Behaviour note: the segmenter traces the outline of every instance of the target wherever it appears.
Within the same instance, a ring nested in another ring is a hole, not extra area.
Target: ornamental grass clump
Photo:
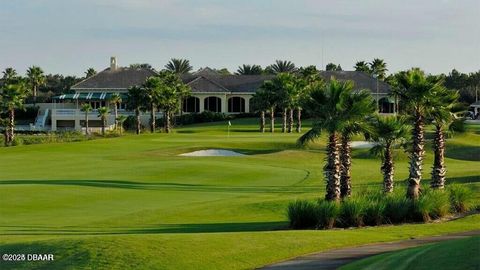
[[[298,229],[315,228],[318,223],[318,205],[312,201],[304,200],[297,200],[288,204],[287,213],[290,227],[294,229]]]
[[[448,186],[447,190],[449,193],[450,203],[452,207],[452,208],[455,212],[462,213],[468,211],[473,204],[474,195],[471,189],[467,188],[463,186],[453,184],[455,185]]]
[[[317,207],[318,215],[318,225],[317,223],[318,228],[326,229],[330,229],[334,227],[336,221],[339,215],[340,209],[339,203],[334,201],[319,200],[318,203],[318,209]]]
[[[405,222],[412,208],[412,200],[405,197],[403,193],[397,192],[392,193],[394,194],[389,194],[386,199],[385,217],[387,222],[392,223],[398,223]]]
[[[364,225],[364,221],[363,221],[366,209],[368,204],[368,200],[359,197],[357,198],[352,198],[345,200],[341,203],[339,219],[340,223],[343,227],[360,227]]]
[[[366,206],[365,211],[364,221],[365,225],[376,226],[383,224],[385,220],[385,213],[387,204],[385,199],[382,199],[378,200],[370,200]]]

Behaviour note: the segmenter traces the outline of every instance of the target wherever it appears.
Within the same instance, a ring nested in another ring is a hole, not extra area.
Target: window
[[[245,112],[245,99],[240,97],[232,97],[228,99],[228,112],[233,113],[241,113]]]
[[[188,97],[183,100],[183,112],[194,113],[196,113],[200,111],[200,99],[196,97]]]
[[[214,112],[220,112],[222,111],[221,106],[221,99],[217,97],[212,97],[214,96],[205,98],[204,103],[204,110]]]

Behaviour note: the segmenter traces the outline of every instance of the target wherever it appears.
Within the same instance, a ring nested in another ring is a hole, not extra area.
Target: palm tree
[[[350,142],[353,135],[360,133],[369,133],[370,127],[367,117],[373,114],[376,110],[376,106],[375,101],[368,90],[362,90],[357,92],[353,92],[353,84],[347,84],[348,90],[351,94],[345,98],[344,105],[344,109],[343,113],[345,118],[345,123],[341,132],[341,136],[340,140],[341,144],[340,148],[341,176],[340,182],[341,188],[341,197],[343,198],[351,196],[351,147]]]
[[[268,108],[270,116],[270,132],[272,133],[274,132],[275,116],[275,108],[280,102],[281,97],[279,95],[283,86],[282,78],[277,76],[274,79],[265,81],[260,87],[258,91],[255,94],[256,97],[261,100],[261,103]]]
[[[357,61],[354,67],[355,71],[359,71],[367,73],[371,73],[371,70],[368,63],[364,61]]]
[[[394,168],[393,149],[400,146],[405,146],[410,131],[410,127],[406,122],[405,118],[397,117],[393,116],[385,117],[376,116],[372,122],[372,130],[370,139],[377,144],[369,150],[374,155],[381,157],[382,161],[381,170],[383,174],[383,188],[385,193],[389,193],[393,192],[394,186]]]
[[[127,120],[127,116],[123,115],[119,115],[117,119],[116,120],[120,128],[119,131],[120,131],[120,135],[122,135],[123,131],[123,123]]]
[[[262,133],[266,132],[265,131],[265,122],[266,124],[265,115],[265,111],[269,110],[269,105],[267,101],[267,97],[265,92],[263,91],[257,91],[250,100],[250,102],[251,110],[259,113],[259,131]]]
[[[293,108],[295,105],[295,100],[297,93],[297,84],[295,76],[291,74],[287,73],[280,73],[272,80],[276,87],[274,90],[276,93],[278,100],[278,105],[282,110],[282,132],[285,133],[288,131],[291,132],[293,125]],[[287,126],[287,117],[288,119],[288,129]]]
[[[381,59],[375,58],[370,64],[369,62],[371,73],[375,75],[378,79],[383,80],[386,78],[386,71],[388,71],[387,66],[383,59]]]
[[[261,75],[263,71],[260,65],[245,65],[245,64],[243,65],[238,67],[236,74],[239,75]]]
[[[38,87],[45,84],[45,76],[43,71],[40,67],[36,66],[33,66],[27,69],[27,75],[29,83],[32,88],[33,102],[35,106],[36,103],[37,95],[37,91]]]
[[[340,182],[341,172],[339,140],[340,133],[343,129],[346,122],[344,111],[345,107],[345,102],[352,92],[352,82],[340,82],[334,79],[326,85],[321,82],[315,82],[309,85],[311,89],[310,97],[305,103],[305,107],[314,118],[314,123],[311,129],[299,138],[298,143],[303,145],[318,138],[323,130],[328,133],[328,141],[326,149],[327,154],[326,165],[323,167],[327,183],[325,199],[336,201],[340,200]]]
[[[176,74],[188,74],[193,68],[190,64],[189,60],[185,59],[182,59],[172,58],[165,66],[166,69]]]
[[[412,69],[397,76],[397,86],[394,90],[395,94],[400,97],[403,106],[413,120],[412,139],[412,146],[410,154],[409,175],[408,179],[407,198],[416,199],[420,196],[420,183],[422,176],[423,163],[425,152],[425,140],[424,136],[425,118],[431,108],[430,101],[435,93],[442,85],[438,82],[433,82],[427,79],[423,71],[416,69]]]
[[[294,63],[290,61],[284,60],[276,60],[275,63],[267,67],[266,70],[269,73],[275,74],[284,73],[293,73],[297,71],[297,68],[296,68]]]
[[[88,115],[93,109],[90,103],[84,103],[81,107],[81,111],[85,112],[85,135],[89,136],[88,135],[88,131],[89,127],[88,122]]]
[[[461,106],[458,102],[459,94],[458,92],[440,86],[434,94],[435,96],[432,100],[430,115],[434,119],[435,133],[433,142],[434,156],[434,161],[431,175],[432,177],[430,186],[435,189],[444,189],[446,178],[445,156],[445,134],[446,130],[455,119],[453,113],[458,112]]]
[[[5,130],[5,145],[7,146],[11,145],[14,140],[15,134],[14,135],[15,123],[15,109],[19,109],[24,108],[24,102],[26,97],[28,93],[28,90],[24,81],[18,78],[9,77],[3,84],[1,88],[1,102],[2,108],[8,115],[8,120],[7,127]]]
[[[156,122],[156,111],[159,105],[161,99],[160,94],[162,86],[162,82],[160,78],[155,76],[152,76],[147,79],[143,85],[144,101],[145,102],[144,106],[150,110],[150,131],[155,134]]]
[[[183,98],[189,96],[190,92],[190,87],[184,84],[183,82],[177,74],[168,71],[164,71],[159,73],[158,77],[160,81],[159,94],[159,104],[160,108],[164,111],[164,128],[166,133],[171,132],[171,120],[172,116],[180,110],[181,102]]]
[[[17,77],[18,74],[17,74],[16,70],[10,67],[8,68],[7,68],[2,72],[3,74],[3,78],[2,78],[4,81],[7,80]]]
[[[89,78],[93,76],[97,73],[95,69],[93,68],[88,68],[86,72],[85,73],[85,78]]]
[[[136,125],[136,134],[140,134],[141,128],[141,124],[140,113],[142,109],[143,111],[143,104],[145,103],[143,89],[137,86],[133,86],[128,89],[127,105],[127,109],[132,110],[135,112]]]
[[[113,93],[110,97],[109,100],[110,104],[112,104],[114,108],[114,114],[115,120],[114,129],[117,130],[118,122],[117,120],[118,116],[118,106],[122,101],[122,100],[121,96],[117,93]]]
[[[326,71],[342,71],[342,68],[340,64],[337,65],[333,63],[328,63],[325,68]]]
[[[102,126],[102,135],[105,136],[105,130],[107,123],[107,118],[110,112],[109,108],[107,107],[101,107],[97,109],[98,114],[98,118],[99,116],[101,118]]]

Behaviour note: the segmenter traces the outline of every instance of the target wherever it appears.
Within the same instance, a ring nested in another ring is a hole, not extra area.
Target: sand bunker
[[[187,153],[180,154],[179,156],[244,156],[244,154],[243,154],[228,150],[216,149],[209,149],[205,150],[201,150]]]
[[[376,143],[366,141],[352,141],[351,143],[351,147],[353,148],[360,149],[367,148],[371,148],[376,145],[374,144]]]

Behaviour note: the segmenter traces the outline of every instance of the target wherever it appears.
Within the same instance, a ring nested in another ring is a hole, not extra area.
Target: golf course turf
[[[480,253],[480,237],[471,237],[466,239],[454,240],[412,248],[394,252],[387,253],[371,257],[352,263],[340,268],[342,270],[353,270],[357,269],[372,270],[386,270],[391,269],[406,270],[451,269],[474,270],[480,268],[480,263],[478,256]]]
[[[52,253],[56,259],[52,262],[0,262],[0,269],[249,269],[308,253],[346,246],[471,230],[480,228],[480,214],[442,223],[412,224],[325,231],[287,231],[286,204],[296,199],[320,198],[324,196],[324,182],[322,170],[325,138],[305,150],[295,146],[299,134],[257,133],[256,119],[232,120],[229,137],[226,122],[194,125],[177,128],[174,134],[147,134],[69,143],[20,146],[0,149],[0,253]],[[478,128],[464,134],[457,134],[447,141],[447,181],[470,186],[478,195],[480,178],[479,171],[480,133]],[[381,189],[380,161],[370,156],[367,149],[353,150],[353,193],[370,188]],[[177,155],[204,149],[224,149],[247,155],[228,157],[186,157]],[[396,161],[396,188],[404,189],[403,181],[408,175],[407,155],[398,150]],[[428,184],[432,155],[429,144],[424,169],[424,185]]]

